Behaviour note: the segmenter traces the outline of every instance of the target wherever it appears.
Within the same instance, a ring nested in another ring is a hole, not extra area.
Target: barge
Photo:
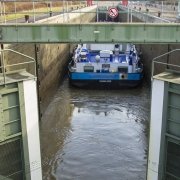
[[[91,87],[89,88],[98,87],[111,87],[115,88],[128,87],[133,87],[137,86],[141,83],[143,76],[143,66],[142,61],[139,54],[136,49],[135,45],[131,44],[78,44],[74,50],[72,60],[69,64],[69,75],[70,83],[75,86],[80,87]]]

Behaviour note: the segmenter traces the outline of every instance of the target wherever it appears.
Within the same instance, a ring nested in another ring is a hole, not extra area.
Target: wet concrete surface
[[[146,180],[147,152],[148,137],[147,139],[150,108],[150,88],[146,85],[133,89],[113,90],[87,90],[70,87],[69,86],[67,78],[57,91],[43,116],[40,124],[41,140],[43,175],[43,179],[48,180],[54,179],[61,180]]]

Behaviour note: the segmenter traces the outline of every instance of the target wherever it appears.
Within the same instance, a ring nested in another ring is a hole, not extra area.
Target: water
[[[65,80],[52,100],[41,121],[41,145],[42,153],[43,175],[43,179],[48,180],[54,179],[61,180],[142,180],[146,180],[147,153],[147,136],[150,108],[150,92],[147,86],[140,87],[135,89],[125,90],[84,90],[69,87],[68,80]]]

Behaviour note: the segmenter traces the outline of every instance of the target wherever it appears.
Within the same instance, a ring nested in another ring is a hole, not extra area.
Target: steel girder
[[[172,23],[152,24],[154,23],[112,23],[106,22],[104,23],[75,24],[24,24],[4,25],[0,25],[0,43],[116,43],[121,42],[128,43],[126,42],[141,43],[141,44],[148,43],[154,44],[162,43],[160,44],[171,43],[180,43],[180,24]]]

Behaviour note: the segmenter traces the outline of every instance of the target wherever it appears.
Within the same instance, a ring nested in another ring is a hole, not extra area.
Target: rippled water
[[[146,175],[147,153],[147,133],[150,109],[150,103],[149,88],[145,86],[134,89],[126,90],[84,90],[69,87],[68,80],[65,80],[52,100],[41,121],[41,145],[42,153],[43,175],[43,179],[48,180],[52,179],[65,180],[130,180],[145,180]]]

